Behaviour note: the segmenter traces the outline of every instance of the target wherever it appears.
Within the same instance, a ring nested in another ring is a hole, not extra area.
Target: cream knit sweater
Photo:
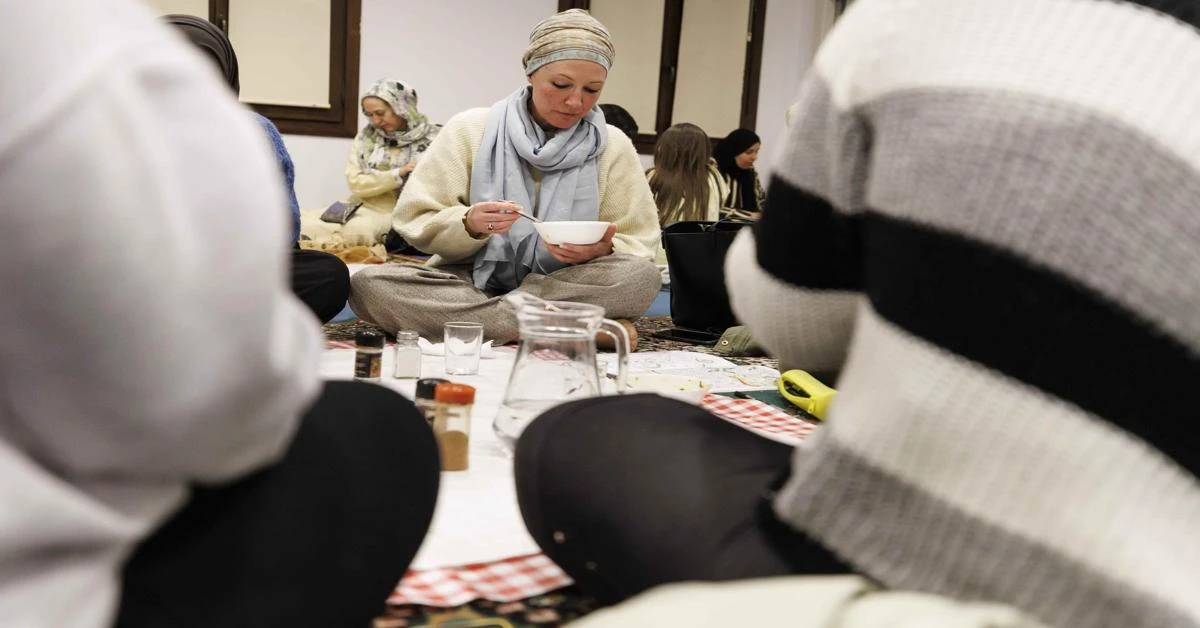
[[[390,213],[394,208],[398,195],[398,189],[402,187],[404,180],[400,175],[399,168],[388,170],[364,170],[359,162],[359,156],[363,151],[362,131],[354,139],[346,164],[345,173],[348,187],[353,197],[363,203],[362,210]],[[394,148],[390,150],[401,151],[401,148]]]
[[[471,205],[469,197],[471,171],[484,133],[489,108],[476,108],[457,114],[448,121],[411,175],[397,203],[393,217],[393,226],[406,240],[418,248],[434,255],[430,265],[466,262],[485,246],[487,238],[474,239],[466,231],[461,220]],[[600,201],[599,220],[616,223],[617,231],[613,241],[614,253],[653,258],[660,236],[656,207],[632,142],[618,129],[609,125],[607,143],[598,160]]]

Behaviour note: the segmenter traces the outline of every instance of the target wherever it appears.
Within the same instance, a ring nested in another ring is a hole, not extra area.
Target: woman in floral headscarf
[[[428,147],[440,128],[417,110],[417,91],[409,85],[395,80],[383,79],[372,85],[361,99],[362,111],[369,121],[356,136],[346,167],[346,180],[352,196],[324,213],[319,221],[315,215],[306,216],[303,232],[309,239],[322,243],[339,242],[347,246],[381,243],[389,232],[394,205],[419,157]]]

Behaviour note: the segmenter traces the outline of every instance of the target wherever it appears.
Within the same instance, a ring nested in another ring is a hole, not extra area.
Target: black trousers
[[[538,417],[520,437],[514,457],[519,504],[528,529],[543,551],[576,581],[579,587],[605,604],[613,604],[660,584],[692,580],[715,581],[792,574],[850,574],[850,568],[806,536],[777,520],[768,502],[787,476],[793,448],[758,436],[711,415],[695,406],[653,395],[625,395],[584,400],[559,406]]]
[[[379,385],[332,381],[305,417],[283,461],[227,486],[196,489],[189,503],[137,549],[124,568],[118,628],[172,628],[364,627],[383,610],[386,598],[400,580],[419,547],[432,518],[440,475],[437,448],[431,431],[413,403]]]
[[[350,289],[350,280],[348,268],[341,259],[331,254],[320,251],[300,249],[293,249],[291,260],[293,292],[310,308],[321,322],[325,323],[332,319],[346,306]]]

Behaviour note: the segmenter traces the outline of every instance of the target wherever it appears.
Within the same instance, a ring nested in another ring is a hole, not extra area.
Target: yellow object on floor
[[[786,400],[812,415],[820,419],[824,420],[830,403],[836,394],[836,390],[827,386],[805,371],[798,369],[794,369],[783,372],[777,381],[778,389],[780,393]]]

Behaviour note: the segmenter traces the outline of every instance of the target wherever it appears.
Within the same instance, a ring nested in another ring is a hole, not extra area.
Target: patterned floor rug
[[[574,587],[568,587],[542,595],[507,603],[501,603],[479,600],[454,608],[440,608],[411,605],[388,607],[383,615],[374,621],[373,628],[542,628],[558,626],[583,616],[596,608],[595,601],[581,593]]]

